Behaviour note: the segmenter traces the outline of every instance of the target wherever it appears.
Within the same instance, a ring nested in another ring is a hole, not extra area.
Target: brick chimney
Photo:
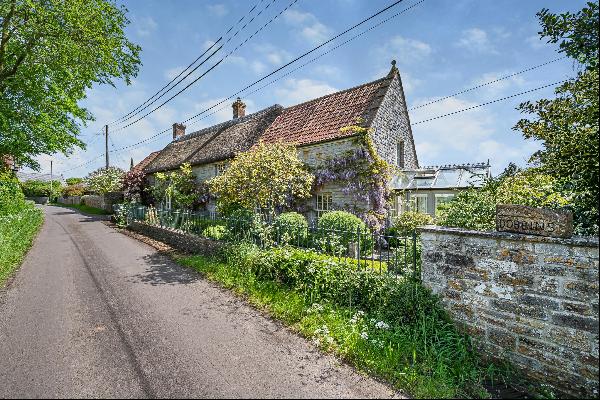
[[[235,119],[240,118],[245,116],[245,111],[246,105],[241,100],[239,96],[236,101],[232,104],[233,110],[233,119]]]
[[[173,140],[177,140],[176,139],[185,135],[185,132],[186,126],[180,123],[174,123],[173,126]]]

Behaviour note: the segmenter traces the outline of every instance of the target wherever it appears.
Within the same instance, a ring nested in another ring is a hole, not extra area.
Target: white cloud
[[[494,46],[491,42],[487,32],[481,29],[477,28],[472,28],[463,31],[461,37],[457,43],[458,47],[462,47],[474,52],[483,53],[498,53]]]
[[[497,96],[500,94],[505,93],[509,89],[516,87],[523,87],[526,81],[520,76],[514,76],[483,87],[480,89],[488,96]],[[509,75],[514,72],[508,71],[503,71],[499,72],[492,72],[486,73],[475,79],[471,83],[472,86],[477,86],[494,81],[504,76]]]
[[[228,14],[228,10],[226,6],[223,4],[218,3],[216,4],[206,6],[208,10],[211,15],[219,17],[222,17]]]
[[[329,65],[322,64],[324,65],[319,65],[312,69],[317,76],[338,77],[341,76],[341,69],[335,66]]]
[[[331,36],[332,30],[321,22],[311,13],[290,9],[283,14],[284,20],[290,25],[296,28],[296,33],[308,40],[313,44],[318,44],[323,42]]]
[[[158,26],[152,17],[148,16],[144,17],[133,18],[133,25],[136,29],[136,33],[140,36],[144,37],[149,35],[156,30]]]
[[[168,69],[164,74],[165,78],[170,81],[171,80],[172,80],[182,72],[185,68],[184,66],[178,66]]]
[[[397,60],[398,63],[409,64],[413,64],[418,61],[421,61],[430,55],[432,52],[431,46],[425,42],[400,36],[391,37],[386,43],[376,49],[377,58],[384,60],[389,63],[393,59]]]
[[[478,146],[478,153],[482,161],[490,159],[493,167],[496,173],[502,171],[511,162],[515,163],[522,166],[527,164],[528,160],[533,153],[540,149],[540,144],[530,141],[523,142],[521,146],[511,146],[497,141],[493,139],[489,139],[481,142]]]
[[[338,90],[325,82],[308,79],[288,79],[284,82],[283,86],[275,90],[276,97],[281,104],[287,106],[296,104],[332,93]]]
[[[547,43],[541,39],[539,35],[536,34],[529,37],[525,39],[525,42],[532,48],[536,50],[541,49],[547,46]]]
[[[225,61],[226,64],[233,64],[238,66],[244,69],[247,69],[253,72],[257,75],[261,74],[265,72],[267,67],[264,63],[258,60],[249,60],[242,56],[230,55]]]

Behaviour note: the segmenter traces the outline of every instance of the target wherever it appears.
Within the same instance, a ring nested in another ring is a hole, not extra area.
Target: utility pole
[[[108,170],[109,165],[109,161],[108,142],[108,125],[105,125],[105,165]]]

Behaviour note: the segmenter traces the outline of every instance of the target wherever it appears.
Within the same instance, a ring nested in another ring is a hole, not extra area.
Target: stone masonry
[[[422,278],[424,284],[438,294],[457,323],[474,338],[482,353],[494,359],[508,360],[530,379],[553,386],[558,393],[574,396],[598,397],[598,378],[599,302],[598,275],[599,267],[598,238],[581,238],[563,239],[496,232],[480,232],[438,227],[425,227],[421,229],[422,251]]]
[[[136,232],[167,244],[179,250],[190,253],[197,253],[206,255],[210,255],[214,254],[222,247],[222,243],[220,242],[190,234],[180,230],[150,225],[143,222],[133,221],[128,224],[128,228]]]

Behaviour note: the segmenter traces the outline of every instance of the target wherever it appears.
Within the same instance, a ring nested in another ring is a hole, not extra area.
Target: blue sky
[[[545,7],[555,12],[581,9],[585,1],[552,1],[426,0],[410,10],[244,99],[249,113],[276,103],[287,106],[382,77],[389,71],[391,59],[395,59],[401,72],[409,107],[417,106],[470,87],[558,58],[555,47],[539,40],[536,12]],[[68,159],[62,155],[40,157],[43,172],[49,172],[49,159],[54,159],[54,173],[63,171],[65,177],[82,176],[104,164],[103,152],[104,138],[95,134],[106,124],[122,116],[143,102],[204,51],[257,2],[181,0],[168,2],[162,1],[124,1],[131,23],[127,28],[128,37],[142,47],[142,66],[132,85],[93,87],[84,103],[97,119],[81,130],[88,147],[86,151],[75,151]],[[294,58],[390,4],[392,0],[297,0],[295,4],[184,93],[140,122],[119,132],[119,125],[111,126],[111,150],[136,143],[214,105]],[[552,96],[552,87],[431,122],[412,125],[420,165],[491,161],[494,173],[498,173],[511,161],[523,165],[539,144],[523,140],[520,133],[510,129],[521,116],[514,108],[522,101]],[[565,59],[486,87],[409,112],[412,123],[562,80],[573,75],[573,65]],[[271,5],[191,77],[196,77],[290,4],[291,0],[262,0],[252,15]],[[170,132],[134,148],[110,154],[111,164],[128,169],[131,156],[137,163],[150,152],[164,147],[172,137]],[[406,0],[390,10],[274,76],[279,76],[382,20],[414,4],[418,0]],[[187,124],[187,132],[230,119],[232,101],[227,100],[214,115]],[[72,168],[91,160],[84,167]]]

